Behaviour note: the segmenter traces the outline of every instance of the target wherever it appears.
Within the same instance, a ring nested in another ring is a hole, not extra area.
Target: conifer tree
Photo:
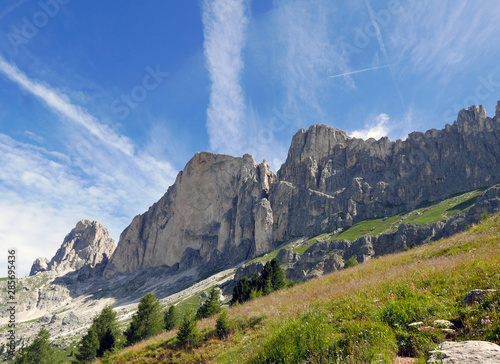
[[[32,344],[23,349],[23,353],[16,356],[15,364],[50,364],[55,363],[54,350],[49,341],[50,333],[44,328],[40,329],[40,330]]]
[[[220,312],[221,310],[220,294],[219,290],[214,287],[210,292],[209,296],[202,306],[200,306],[196,314],[196,320],[209,317]]]
[[[137,342],[160,333],[163,331],[164,325],[164,321],[160,303],[151,291],[141,298],[137,311],[132,318],[132,321],[128,329],[124,333],[127,340],[127,345],[131,345]]]
[[[99,343],[99,347],[97,353],[98,357],[102,356],[107,350],[112,350],[116,346],[119,333],[117,317],[117,313],[113,309],[112,305],[107,305],[101,312],[98,316],[94,318],[93,323],[98,339]]]
[[[117,346],[118,342],[119,332],[117,319],[117,315],[112,306],[108,305],[102,310],[100,314],[93,318],[93,322],[86,335],[81,340],[79,347],[80,354],[76,358],[83,363],[89,362],[98,357],[103,356],[106,351],[111,350]],[[95,336],[97,344],[95,349],[94,336]]]
[[[271,269],[271,280],[273,288],[273,290],[278,290],[283,288],[287,285],[285,274],[281,268],[279,261],[277,258],[273,258],[270,263]]]
[[[228,318],[227,312],[224,308],[220,314],[217,319],[216,322],[216,332],[219,339],[224,339],[228,337],[230,332],[230,326]]]
[[[97,357],[97,353],[99,348],[99,342],[97,333],[93,324],[89,329],[87,333],[81,340],[79,347],[79,352],[75,355],[78,362],[83,364],[92,362]]]
[[[164,318],[165,330],[169,331],[175,328],[176,327],[175,312],[175,306],[173,305],[171,305],[168,310],[166,310],[164,314]]]
[[[185,312],[184,316],[177,335],[178,345],[183,348],[187,348],[189,346],[197,346],[199,339],[199,334],[197,326],[197,321],[192,318],[191,312]]]

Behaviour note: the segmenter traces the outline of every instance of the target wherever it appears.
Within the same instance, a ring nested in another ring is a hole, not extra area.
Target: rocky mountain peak
[[[197,153],[185,166],[165,195],[144,214],[136,216],[122,234],[116,250],[103,272],[106,278],[118,273],[130,273],[141,269],[164,266],[173,271],[195,268],[205,271],[241,262],[269,251],[277,244],[302,236],[312,236],[345,228],[361,220],[389,216],[413,209],[420,204],[439,200],[454,194],[500,183],[500,102],[494,119],[488,117],[483,106],[473,106],[459,112],[456,122],[442,130],[432,129],[425,132],[413,132],[404,140],[391,141],[386,137],[366,140],[351,137],[344,131],[325,125],[313,125],[307,130],[301,129],[294,135],[286,161],[275,176],[265,161],[258,165],[249,153],[240,158],[205,152]],[[42,260],[36,261],[33,269],[74,269],[82,264],[76,257],[78,252],[86,250],[85,244],[76,238],[87,222],[82,222],[68,236],[60,250],[48,264]]]
[[[494,121],[486,116],[486,111],[482,105],[478,106],[474,105],[467,109],[463,109],[459,112],[456,123],[456,126],[460,132],[468,134],[476,134],[484,131],[493,129],[492,123],[494,123]]]
[[[289,151],[287,160],[303,162],[313,156],[328,156],[336,146],[345,146],[347,142],[351,139],[346,132],[336,128],[321,124],[317,124],[311,126],[307,131],[304,129],[300,129],[294,136]]]
[[[57,251],[54,257],[49,261],[45,258],[40,258],[36,259],[31,269],[30,275],[34,275],[39,272],[46,271],[53,271],[58,273],[64,273],[79,270],[85,267],[93,269],[100,264],[106,264],[108,260],[112,255],[115,249],[115,245],[114,240],[110,238],[108,231],[98,221],[82,220],[77,223],[75,228],[66,236],[61,246]]]
[[[122,234],[116,251],[105,270],[105,276],[111,276],[117,273],[128,273],[144,268],[166,265],[175,269],[185,269],[195,266],[212,266],[236,263],[267,251],[272,247],[272,214],[268,197],[270,189],[276,178],[265,161],[258,166],[251,155],[246,155],[240,158],[203,152],[195,155],[186,165],[183,171],[179,173],[173,186],[169,188],[166,194],[144,214],[137,216]]]

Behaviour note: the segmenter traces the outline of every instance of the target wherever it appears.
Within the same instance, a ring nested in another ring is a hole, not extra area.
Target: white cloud
[[[246,0],[205,0],[203,8],[203,20],[205,40],[204,44],[206,60],[211,82],[210,102],[207,112],[207,126],[210,139],[211,149],[217,152],[233,154],[240,154],[242,141],[245,115],[245,102],[241,85],[241,73],[244,66],[242,56],[242,51],[245,43],[248,20],[246,14]]]
[[[15,66],[9,63],[0,55],[0,71],[12,81],[25,90],[42,100],[49,108],[63,116],[66,117],[82,126],[99,139],[128,155],[132,155],[134,151],[133,145],[129,139],[117,134],[107,126],[99,123],[98,120],[77,105],[73,105],[65,95],[61,94],[43,83],[34,81],[30,79]]]
[[[143,150],[138,150],[130,139],[117,133],[79,106],[71,102],[67,96],[44,83],[32,80],[15,66],[8,63],[0,55],[0,72],[24,90],[29,92],[65,121],[69,121],[64,140],[68,149],[65,154],[48,150],[38,146],[19,142],[0,133],[0,221],[0,237],[9,244],[17,246],[20,251],[19,260],[22,264],[22,274],[29,273],[29,264],[42,253],[50,259],[62,242],[64,237],[79,220],[84,218],[100,220],[116,240],[136,213],[141,213],[162,196],[174,181],[176,172],[168,162],[157,159],[147,152],[148,146]],[[37,142],[43,142],[28,131],[25,135]],[[0,270],[6,265],[2,260]]]
[[[377,140],[389,134],[390,130],[388,123],[389,121],[389,117],[386,113],[382,113],[375,118],[371,123],[365,125],[365,129],[360,130],[356,130],[350,133],[349,134],[353,137],[358,138],[365,139],[373,138]]]
[[[396,18],[396,24],[393,30],[390,42],[392,49],[397,50],[394,55],[399,55],[401,61],[405,63],[409,60],[411,67],[434,77],[437,75],[443,79],[447,79],[451,75],[463,72],[469,65],[474,64],[477,59],[494,54],[493,49],[498,47],[498,42],[491,41],[500,34],[500,23],[497,18],[500,11],[500,2],[493,0],[486,0],[481,2],[479,7],[477,3],[465,0],[424,0],[420,1],[402,1],[402,10]]]
[[[337,52],[336,47],[332,39],[336,38],[335,24],[332,22],[334,10],[331,1],[318,0],[306,1],[291,0],[293,1],[277,0],[275,4],[274,15],[274,30],[277,40],[273,45],[276,59],[274,60],[279,74],[287,93],[286,106],[293,113],[300,113],[305,112],[319,121],[328,116],[324,114],[322,104],[327,89],[331,88],[333,81],[328,79],[329,75],[340,73],[349,72],[345,59]],[[347,85],[354,86],[353,82],[349,77]]]
[[[111,177],[100,172],[92,176],[83,178],[67,156],[38,147],[16,141],[6,135],[0,134],[0,211],[0,238],[7,246],[18,248],[19,273],[28,274],[32,261],[39,256],[44,256],[50,259],[62,242],[64,237],[74,226],[79,219],[86,218],[100,220],[116,240],[121,231],[130,221],[130,217],[139,212],[133,210],[142,202],[137,200],[144,194],[133,195],[132,185],[128,185],[123,181],[110,181]],[[1,270],[6,262],[0,262]]]

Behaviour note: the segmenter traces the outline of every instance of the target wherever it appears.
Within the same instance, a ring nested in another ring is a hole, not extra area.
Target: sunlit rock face
[[[80,270],[83,268],[93,269],[100,264],[106,264],[111,257],[115,249],[115,245],[114,240],[110,238],[108,231],[98,221],[82,220],[76,226],[65,238],[62,244],[50,262],[45,258],[37,258],[33,264],[30,275],[34,275],[39,272],[47,271],[51,271],[60,275],[72,271]]]
[[[164,265],[173,266],[183,269],[195,266],[216,266],[233,264],[269,251],[272,246],[272,238],[273,216],[268,198],[270,189],[276,178],[265,161],[257,165],[249,154],[239,158],[209,153],[197,153],[178,175],[174,184],[161,199],[145,213],[134,218],[131,224],[122,234],[116,251],[105,272],[106,277],[119,272],[131,272],[144,268]]]

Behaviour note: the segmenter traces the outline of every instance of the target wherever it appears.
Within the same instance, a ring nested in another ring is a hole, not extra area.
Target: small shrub
[[[216,321],[216,333],[219,339],[225,339],[229,336],[230,330],[230,326],[228,318],[227,311],[223,310],[218,317]]]
[[[353,267],[359,264],[358,263],[356,256],[352,256],[345,264],[344,268],[348,268]]]
[[[492,217],[491,216],[489,213],[486,212],[482,214],[481,217],[481,221],[484,221]]]
[[[191,346],[197,346],[199,342],[199,334],[196,320],[192,318],[191,312],[186,312],[184,315],[183,320],[179,328],[179,331],[177,335],[178,346],[185,349]]]

